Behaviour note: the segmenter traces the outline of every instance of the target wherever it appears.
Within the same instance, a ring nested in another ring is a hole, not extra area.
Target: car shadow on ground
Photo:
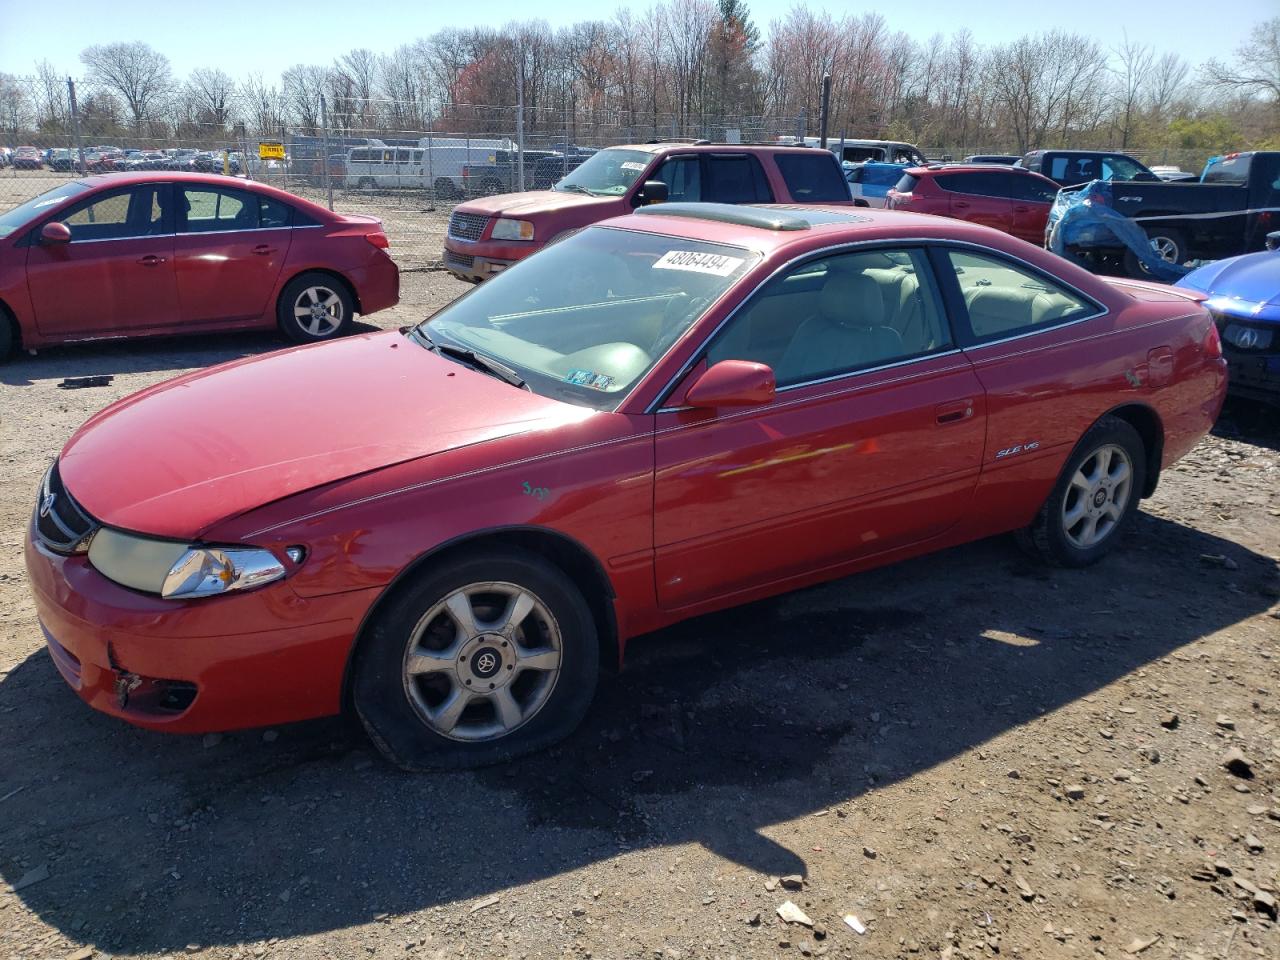
[[[634,641],[627,671],[604,683],[586,723],[565,744],[545,754],[478,772],[408,776],[381,763],[361,736],[339,719],[226,736],[218,743],[146,733],[89,711],[60,680],[43,651],[34,653],[0,681],[1,870],[27,908],[66,935],[117,952],[162,952],[343,929],[375,918],[443,906],[465,918],[466,902],[634,851],[693,841],[761,874],[806,873],[805,853],[767,837],[773,825],[858,798],[947,761],[1269,607],[1261,588],[1273,562],[1234,543],[1142,513],[1127,545],[1097,568],[1053,571],[1022,557],[1005,538],[982,542],[694,621]],[[1238,568],[1207,567],[1201,555],[1229,555]],[[1157,697],[1136,703],[1154,715],[1170,707]]]
[[[1280,405],[1272,405],[1234,397],[1229,398],[1213,429],[1215,435],[1223,438],[1242,441],[1275,451],[1280,451]]]
[[[133,339],[103,340],[41,349],[34,356],[22,350],[7,362],[0,362],[0,384],[11,386],[29,386],[38,381],[91,376],[131,374],[195,369],[286,348],[294,345],[274,331],[241,332]],[[378,331],[378,326],[356,320],[351,326],[350,335]]]

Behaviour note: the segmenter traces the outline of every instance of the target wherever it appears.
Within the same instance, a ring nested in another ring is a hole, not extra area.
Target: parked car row
[[[143,149],[126,149],[110,146],[94,146],[84,148],[85,173],[161,170],[192,172],[222,173],[227,167],[233,175],[241,172],[243,157],[239,151],[204,151],[191,148]],[[0,147],[0,166],[10,165],[17,169],[36,170],[47,168],[59,172],[76,172],[81,164],[79,151],[68,148],[47,148],[42,150],[32,146],[20,146],[10,153]]]

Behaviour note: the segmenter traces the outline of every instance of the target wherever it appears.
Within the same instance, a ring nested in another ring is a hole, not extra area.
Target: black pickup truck
[[[1155,182],[1113,181],[1092,185],[1090,200],[1107,206],[1139,224],[1147,234],[1156,253],[1169,262],[1180,264],[1193,259],[1219,259],[1264,249],[1267,234],[1280,226],[1280,152],[1242,152],[1211,160],[1199,182]],[[1136,272],[1136,259],[1130,254],[1125,258],[1131,273]]]
[[[518,165],[517,151],[497,150],[492,155],[492,162],[485,164],[466,164],[462,171],[464,190],[469,196],[485,196],[516,192],[519,188],[517,175]],[[567,152],[524,150],[525,189],[545,189],[579,166],[593,151]]]
[[[1125,154],[1109,151],[1067,150],[1036,150],[1026,154],[1015,165],[1043,175],[1065,187],[1078,186],[1094,180],[1157,181],[1158,176],[1136,159]]]

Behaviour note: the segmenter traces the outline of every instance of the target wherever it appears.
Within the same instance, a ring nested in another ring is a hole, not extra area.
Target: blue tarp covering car
[[[1221,335],[1224,353],[1229,365],[1229,392],[1280,406],[1280,231],[1268,234],[1266,251],[1215,261],[1191,271],[1178,281],[1176,286],[1208,295],[1205,305],[1213,314]]]
[[[1121,245],[1128,250],[1152,279],[1174,281],[1185,275],[1189,269],[1182,264],[1170,263],[1157,254],[1147,233],[1139,224],[1112,208],[1105,198],[1106,181],[1094,180],[1079,187],[1060,190],[1050,211],[1046,227],[1046,247],[1061,256],[1075,261],[1074,251],[1104,250],[1110,251]]]

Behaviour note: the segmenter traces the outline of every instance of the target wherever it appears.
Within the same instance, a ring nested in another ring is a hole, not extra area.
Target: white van
[[[348,188],[364,189],[421,188],[425,185],[423,175],[423,151],[415,147],[390,147],[375,141],[368,146],[352,148],[347,152],[344,184]]]
[[[496,139],[453,137],[425,137],[418,141],[422,155],[422,166],[424,186],[433,186],[437,196],[444,199],[458,199],[464,195],[463,167],[467,165],[487,165],[496,163],[496,151],[515,151],[516,145],[509,139]]]
[[[832,152],[843,162],[859,163],[868,161],[888,163],[903,163],[915,165],[926,165],[926,158],[916,146],[904,142],[877,140],[858,140],[828,137],[828,149]],[[820,137],[804,137],[805,145],[816,147],[820,145]]]

